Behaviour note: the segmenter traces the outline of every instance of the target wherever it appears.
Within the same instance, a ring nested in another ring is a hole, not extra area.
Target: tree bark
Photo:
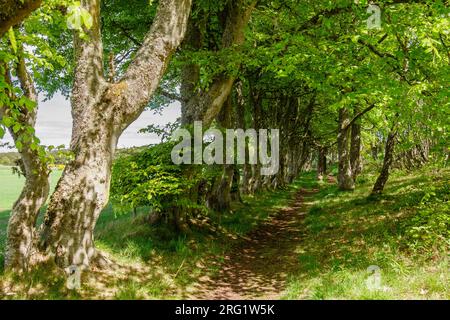
[[[349,148],[349,129],[348,125],[350,121],[349,112],[344,108],[339,109],[339,127],[337,140],[338,144],[338,160],[339,164],[338,169],[338,186],[340,190],[354,190],[354,181],[352,175],[350,163]]]
[[[230,95],[236,77],[228,75],[218,75],[215,79],[208,90],[200,91],[195,94],[191,94],[185,93],[184,96],[189,97],[189,100],[184,102],[182,106],[182,124],[184,125],[193,123],[195,121],[203,121],[203,127],[207,128],[218,115],[223,105]],[[222,37],[222,48],[228,48],[236,45],[240,45],[245,42],[244,32],[257,1],[252,1],[249,5],[247,0],[239,0],[231,3],[231,7],[227,14],[224,31]],[[193,75],[185,72],[187,78],[183,81],[187,86],[186,88],[192,87],[189,83],[192,81]],[[188,65],[187,68],[196,69],[192,66]]]
[[[42,0],[2,0],[0,3],[0,37],[12,27],[20,23],[34,11],[40,7],[42,3]]]
[[[183,115],[188,111],[187,107],[187,103],[195,96],[196,92],[196,87],[199,80],[200,73],[200,69],[198,65],[189,61],[184,63],[181,70],[181,79],[180,90],[182,110],[182,119],[185,119],[183,124],[188,124],[186,115]],[[186,36],[183,41],[182,46],[182,50],[191,50],[195,51],[201,49],[202,41],[202,36],[201,32],[197,26],[191,18],[186,31]]]
[[[374,160],[378,160],[378,149],[379,151],[378,144],[376,143],[372,143],[371,146],[371,153],[372,157]]]
[[[319,181],[323,181],[323,179],[326,175],[327,169],[327,157],[326,159],[327,152],[327,148],[325,147],[319,147],[318,151],[317,170],[317,176]]]
[[[234,171],[234,165],[230,164],[224,164],[223,167],[223,172],[221,176],[222,177],[218,177],[213,188],[212,193],[208,200],[210,207],[215,210],[219,212],[224,212],[230,209],[231,203],[231,189],[233,181]]]
[[[211,208],[219,212],[223,212],[230,209],[231,201],[231,189],[233,180],[234,172],[234,164],[222,164],[222,175],[216,179],[212,193],[209,199],[209,203]],[[232,100],[230,95],[226,102],[224,107],[219,114],[217,121],[220,126],[225,129],[230,128],[233,122],[233,105]],[[224,140],[224,148],[226,143]]]
[[[259,131],[262,127],[262,95],[254,85],[251,81],[249,84],[249,99],[252,110],[253,119],[253,127],[257,133],[257,138],[259,142]],[[251,179],[249,179],[249,189],[251,194],[253,194],[259,190],[262,185],[262,181],[260,171],[261,166],[259,161],[255,164],[251,164]],[[249,148],[246,149],[249,151]]]
[[[237,128],[241,129],[246,130],[245,116],[246,102],[244,96],[244,87],[242,81],[238,81],[235,86],[236,100],[235,107],[236,105],[236,124]],[[240,182],[237,176],[236,180],[239,184],[239,200],[241,200],[241,194],[246,194],[250,193],[251,167],[248,162],[249,156],[249,150],[247,140],[245,143],[245,156],[246,154],[245,162],[242,166],[242,174]],[[235,173],[239,173],[239,168],[240,167],[236,166]]]
[[[36,221],[41,208],[44,204],[48,197],[49,189],[49,180],[48,182],[49,171],[45,162],[39,155],[37,148],[31,148],[31,141],[22,140],[22,147],[19,151],[21,158],[21,168],[25,178],[25,184],[19,197],[16,201],[13,206],[8,224],[7,233],[7,241],[5,251],[5,268],[16,271],[21,271],[28,270],[29,266],[33,264],[33,259],[36,258]],[[24,96],[37,104],[38,99],[34,84],[25,67],[25,61],[23,57],[19,57],[16,73]],[[15,142],[19,141],[20,137],[26,135],[28,127],[34,128],[36,120],[37,110],[37,106],[30,110],[25,107],[21,107],[19,120],[23,128],[16,131],[9,127],[9,131]],[[8,114],[9,110],[5,108],[0,108],[0,118]],[[5,78],[10,79],[8,73]],[[11,98],[15,99],[11,92]]]
[[[191,0],[172,0],[160,1],[157,14],[152,26],[143,43],[122,79],[116,83],[107,83],[103,73],[103,52],[100,31],[100,0],[84,0],[81,4],[93,16],[93,27],[86,31],[89,36],[89,42],[76,37],[74,42],[77,63],[72,94],[72,106],[73,124],[71,146],[75,159],[67,165],[51,199],[44,222],[40,245],[41,250],[53,257],[59,266],[76,265],[87,266],[98,257],[94,244],[93,233],[98,216],[108,201],[111,173],[111,166],[118,139],[123,131],[141,114],[157,87],[164,73],[171,56],[180,43],[184,35],[190,10]]]
[[[395,144],[397,132],[394,128],[389,134],[387,138],[385,149],[383,164],[382,168],[378,177],[374,185],[371,195],[374,196],[378,195],[382,193],[385,185],[388,180],[389,176],[389,171],[393,161]]]
[[[352,124],[351,126],[350,159],[350,165],[352,174],[352,178],[355,182],[357,177],[362,171],[361,146],[361,124],[357,121]]]

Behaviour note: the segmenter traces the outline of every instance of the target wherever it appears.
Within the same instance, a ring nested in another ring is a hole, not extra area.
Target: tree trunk
[[[17,271],[27,270],[29,266],[33,264],[33,260],[37,258],[36,254],[36,221],[41,208],[47,199],[49,191],[49,180],[48,182],[49,171],[45,162],[39,155],[39,150],[35,148],[31,148],[31,141],[26,141],[22,139],[22,147],[19,151],[21,157],[20,161],[22,174],[25,176],[25,184],[19,197],[13,206],[8,224],[7,233],[7,241],[5,251],[5,268]],[[37,103],[38,99],[34,84],[26,69],[24,57],[19,57],[16,73],[20,83],[24,95],[29,99]],[[19,140],[21,136],[26,135],[29,127],[34,128],[36,120],[37,110],[37,106],[31,110],[21,107],[19,119],[22,126],[20,130],[16,132],[9,127],[9,131],[15,142]],[[0,110],[0,118],[9,113],[8,109],[2,107]],[[5,79],[10,80],[8,70]],[[13,92],[10,98],[15,99]],[[18,52],[22,53],[22,49]]]
[[[378,177],[374,185],[371,195],[375,196],[381,194],[387,181],[388,181],[390,168],[393,161],[395,144],[397,132],[395,131],[391,131],[387,138],[385,149],[383,164],[382,168]]]
[[[237,165],[233,165],[233,173],[231,187],[231,194],[230,192],[231,200],[233,201],[242,202],[241,192],[240,185],[240,173],[239,169]]]
[[[317,176],[319,181],[323,181],[323,179],[326,175],[327,169],[327,161],[326,157],[327,153],[327,148],[325,147],[319,147],[318,153],[317,168]]]
[[[231,189],[233,180],[234,172],[234,165],[229,164],[227,165],[223,165],[223,172],[222,176],[217,179],[215,186],[211,195],[208,201],[212,209],[218,212],[224,212],[230,210],[231,200]]]
[[[241,194],[246,194],[250,193],[251,167],[249,163],[249,152],[248,143],[246,139],[245,144],[245,162],[242,166],[235,165],[235,174],[234,179],[238,184],[238,196],[240,202],[241,200]],[[246,101],[244,97],[244,90],[242,81],[237,81],[235,87],[235,97],[236,101],[235,105],[236,123],[237,128],[240,129],[246,130],[247,128],[245,120]],[[243,168],[242,169],[242,175],[240,180],[239,178],[239,171],[239,167]]]
[[[356,182],[356,178],[362,171],[361,146],[361,124],[357,121],[351,125],[351,132],[350,155],[350,163],[352,175],[352,179]]]
[[[378,144],[376,143],[372,143],[371,146],[371,153],[372,157],[374,160],[378,160]]]
[[[99,215],[108,200],[111,175],[111,165],[119,136],[142,112],[155,91],[171,57],[184,36],[191,5],[191,0],[172,0],[160,1],[154,22],[141,47],[120,81],[113,84],[106,81],[103,72],[103,52],[100,31],[100,0],[83,0],[82,5],[93,16],[93,26],[87,32],[89,36],[88,42],[76,36],[75,47],[77,64],[72,95],[72,109],[73,123],[71,147],[75,159],[67,165],[51,199],[45,219],[41,236],[40,248],[51,257],[61,266],[76,265],[88,266],[98,256],[94,246],[93,232]]]
[[[195,94],[190,94],[185,91],[196,88],[191,85],[195,77],[187,72],[184,72],[185,79],[181,82],[186,84],[183,89],[184,95],[188,100],[183,102],[182,107],[182,125],[191,124],[195,121],[203,121],[203,127],[208,127],[219,113],[223,105],[230,95],[236,77],[228,75],[220,75],[215,78],[208,90],[198,92]],[[245,40],[245,34],[244,32],[257,1],[238,0],[231,3],[231,6],[227,13],[221,45],[221,49],[243,44]],[[196,71],[195,66],[189,65],[186,67]]]
[[[118,137],[118,134],[114,134],[100,112],[92,112],[84,124],[74,121],[72,150],[75,154],[75,159],[67,165],[54,193],[51,198],[44,223],[44,227],[41,237],[41,246],[54,252],[57,264],[63,266],[74,265],[89,265],[90,260],[95,256],[93,233],[95,225],[101,211],[108,201],[112,161]]]
[[[339,109],[339,128],[337,141],[338,143],[338,160],[339,164],[338,169],[338,185],[340,190],[354,190],[354,181],[352,175],[350,164],[349,147],[349,130],[348,125],[350,121],[349,112],[344,108]]]
[[[184,63],[181,70],[181,82],[180,87],[181,103],[181,107],[182,119],[184,119],[182,123],[183,125],[190,124],[187,120],[189,115],[185,113],[189,113],[187,103],[195,96],[197,84],[199,80],[200,73],[200,69],[198,65],[193,63],[189,60]],[[192,19],[190,19],[187,29],[185,37],[182,44],[182,50],[197,50],[201,49],[202,43],[202,33]]]
[[[250,82],[249,85],[249,97],[250,105],[252,109],[253,121],[253,127],[257,133],[257,141],[259,141],[259,131],[262,127],[262,94]],[[251,194],[253,194],[259,190],[262,185],[262,181],[260,171],[261,165],[258,160],[256,163],[251,165],[251,178],[249,182],[250,186],[249,189]],[[248,145],[247,151],[249,151],[249,145]]]
[[[2,0],[0,3],[0,37],[12,27],[20,23],[32,13],[32,12],[40,7],[42,3],[42,0]]]
[[[40,208],[44,205],[49,193],[48,171],[46,167],[42,167],[39,163],[35,163],[33,159],[26,155],[22,151],[22,160],[24,164],[26,182],[18,199],[14,204],[8,224],[7,233],[7,243],[5,251],[5,268],[18,271],[27,270],[29,266],[34,264],[36,256],[36,221],[40,211]]]
[[[233,180],[234,170],[234,165],[232,164],[222,164],[222,175],[218,177],[215,183],[215,187],[210,197],[209,201],[211,208],[219,212],[223,212],[230,209],[231,201],[231,189]],[[218,116],[217,119],[218,124],[224,129],[230,128],[234,122],[233,111],[234,113],[233,102],[230,95],[224,104],[224,106]],[[224,149],[225,147],[226,141],[224,141]],[[225,163],[225,157],[222,161]]]

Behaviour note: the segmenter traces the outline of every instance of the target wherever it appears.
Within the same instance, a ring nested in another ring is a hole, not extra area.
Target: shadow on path
[[[303,220],[310,205],[309,199],[318,189],[309,190],[302,189],[297,192],[291,205],[281,210],[274,216],[248,235],[244,240],[236,244],[220,266],[220,271],[212,276],[206,275],[200,278],[193,291],[186,298],[193,299],[279,299],[285,287],[287,275],[298,267],[298,247],[302,240],[304,231]]]

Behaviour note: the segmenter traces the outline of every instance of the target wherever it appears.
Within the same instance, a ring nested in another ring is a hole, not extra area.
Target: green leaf
[[[20,123],[15,123],[17,124],[14,124],[13,128],[13,132],[16,133],[21,129],[21,127]]]
[[[10,127],[14,122],[12,118],[10,117],[4,117],[2,120],[3,124],[7,127]]]
[[[20,151],[21,150],[23,146],[21,141],[16,141],[15,145],[18,150]]]
[[[92,17],[86,9],[82,8],[80,13],[82,21],[84,25],[87,29],[90,29],[92,27],[93,23],[93,19]]]
[[[25,99],[24,102],[25,105],[28,110],[29,111],[31,112],[36,106],[36,102],[29,99]]]

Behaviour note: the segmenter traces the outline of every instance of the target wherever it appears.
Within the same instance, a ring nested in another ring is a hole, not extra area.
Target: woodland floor
[[[359,187],[353,192],[339,192],[333,175],[325,183],[318,183],[314,172],[305,173],[291,185],[283,189],[263,193],[235,204],[230,213],[217,216],[211,215],[209,222],[189,236],[179,236],[164,225],[155,226],[144,223],[145,209],[136,217],[115,214],[111,208],[107,208],[97,224],[96,235],[97,247],[111,258],[112,263],[109,268],[82,273],[82,289],[75,291],[66,289],[66,275],[43,268],[23,275],[9,274],[0,269],[0,299],[416,299],[450,299],[450,284],[448,276],[448,234],[446,230],[429,229],[431,218],[440,215],[444,225],[449,221],[448,203],[450,170],[425,168],[413,173],[398,172],[393,175],[383,198],[372,200],[367,198],[376,175],[366,175],[359,180]],[[372,292],[367,289],[367,268],[371,265],[379,266],[382,271],[383,289]],[[410,230],[427,230],[426,238],[411,238]]]
[[[291,204],[278,212],[275,216],[261,224],[257,229],[249,233],[245,239],[234,246],[223,262],[218,273],[213,276],[205,276],[201,277],[193,292],[188,298],[193,299],[228,299],[232,300],[241,299],[279,299],[286,286],[288,274],[298,266],[297,248],[301,243],[304,230],[303,221],[309,207],[308,199],[319,190],[315,189],[310,190],[300,189],[296,194]]]

